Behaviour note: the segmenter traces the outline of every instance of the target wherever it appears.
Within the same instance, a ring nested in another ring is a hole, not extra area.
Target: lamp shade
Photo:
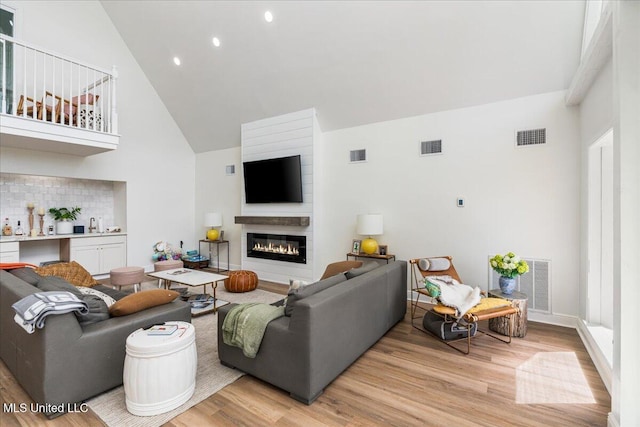
[[[361,214],[357,216],[357,228],[356,233],[360,235],[365,235],[370,236],[375,235],[379,235],[383,234],[383,216],[380,214]]]
[[[204,217],[204,225],[207,227],[218,227],[222,226],[222,217],[220,213],[206,213]]]

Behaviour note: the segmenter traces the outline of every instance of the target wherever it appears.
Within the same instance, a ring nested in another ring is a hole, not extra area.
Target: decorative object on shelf
[[[2,230],[2,235],[5,236],[9,236],[13,235],[13,230],[11,225],[10,224],[8,216],[7,218],[5,218]]]
[[[356,234],[370,236],[361,242],[361,250],[367,254],[374,254],[378,249],[378,244],[376,240],[371,237],[371,236],[383,234],[383,216],[380,214],[361,214],[357,216],[357,227]]]
[[[500,276],[499,283],[502,294],[508,295],[512,294],[516,287],[516,277],[526,273],[530,270],[527,262],[523,260],[518,256],[512,252],[503,255],[497,254],[489,260],[491,266]]]
[[[73,226],[72,221],[75,221],[81,212],[81,208],[76,206],[70,210],[66,207],[60,208],[50,208],[48,211],[55,221],[57,221],[56,230],[56,234],[73,234]]]
[[[219,238],[220,234],[219,230],[215,227],[222,227],[222,217],[220,213],[206,213],[204,219],[204,225],[211,228],[207,232],[206,236],[208,240],[216,240]]]
[[[21,225],[21,221],[19,219],[17,222],[16,230],[15,228],[15,233],[13,233],[17,236],[21,236],[25,234],[24,233],[23,229]]]
[[[351,250],[353,254],[358,254],[360,253],[361,245],[361,240],[354,239],[352,243],[352,250]]]
[[[33,216],[34,204],[30,202],[28,203],[27,204],[27,209],[29,213],[28,218],[29,227],[28,230],[27,234],[31,234],[31,233],[34,228],[34,214]]]
[[[44,207],[40,207],[38,210],[39,220],[39,231],[38,236],[45,236],[44,229],[44,220],[45,212]]]
[[[181,260],[182,257],[180,249],[175,249],[167,242],[161,241],[156,243],[153,247],[154,253],[152,256],[154,262],[158,261],[171,260]]]
[[[388,250],[388,246],[386,245],[379,245],[378,248],[379,254],[382,255],[387,255]]]

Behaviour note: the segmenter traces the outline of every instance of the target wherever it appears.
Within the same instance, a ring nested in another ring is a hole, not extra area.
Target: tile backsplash
[[[44,221],[45,233],[47,226],[56,223],[48,213],[48,209],[53,207],[58,208],[64,207],[71,208],[77,206],[82,208],[81,214],[73,225],[84,225],[87,233],[91,216],[95,218],[97,223],[98,217],[102,217],[105,227],[114,224],[114,183],[110,181],[52,177],[6,173],[0,173],[0,219],[4,225],[6,217],[15,231],[18,219],[26,233],[28,228],[28,216],[27,203],[34,203],[34,228],[39,229],[39,218],[37,214],[40,207],[44,207],[45,213]]]

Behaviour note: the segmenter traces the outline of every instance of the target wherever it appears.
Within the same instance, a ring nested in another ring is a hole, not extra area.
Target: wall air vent
[[[528,310],[530,310],[547,313],[551,313],[551,271],[551,260],[522,258],[529,264],[530,271],[523,275],[517,276],[517,290],[526,294],[528,298]],[[499,274],[495,272],[492,268],[489,268],[489,277],[490,289],[499,289]]]
[[[365,162],[366,160],[366,149],[359,149],[357,150],[351,150],[350,153],[350,161],[351,163],[360,162]]]
[[[546,143],[546,128],[542,128],[540,129],[535,129],[529,130],[517,131],[516,136],[516,142],[517,146],[526,146],[544,144]]]
[[[421,155],[442,154],[442,140],[433,140],[431,141],[422,141],[420,144],[420,151]]]
[[[235,165],[227,165],[225,169],[226,171],[226,175],[235,175]]]

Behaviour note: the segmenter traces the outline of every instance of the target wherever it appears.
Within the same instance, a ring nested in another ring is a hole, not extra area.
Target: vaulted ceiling
[[[584,0],[531,1],[225,1],[123,1],[101,0],[104,8],[196,153],[240,146],[240,124],[312,107],[316,108],[320,125],[324,131],[492,102],[567,88],[579,63],[585,4]],[[268,10],[273,13],[274,21],[267,24],[263,14]],[[211,41],[215,35],[222,44],[216,48]],[[181,59],[180,67],[172,63],[175,56]]]

